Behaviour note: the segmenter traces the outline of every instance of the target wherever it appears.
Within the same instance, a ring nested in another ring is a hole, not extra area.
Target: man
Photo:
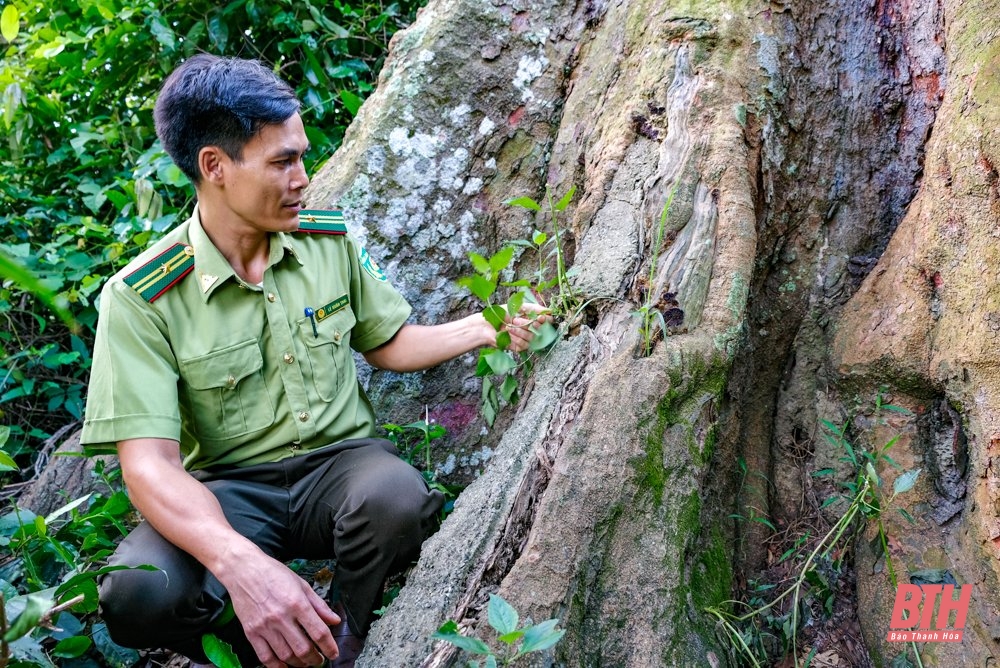
[[[428,490],[419,473],[401,461],[387,442],[375,439],[373,411],[357,381],[351,348],[376,367],[402,372],[424,369],[485,345],[496,345],[496,330],[479,314],[435,327],[405,324],[411,309],[333,212],[301,212],[302,193],[309,181],[302,162],[308,145],[293,90],[258,62],[201,55],[185,62],[167,78],[154,109],[157,133],[169,154],[195,185],[198,201],[193,215],[109,281],[103,290],[83,442],[116,445],[131,499],[146,520],[122,542],[110,563],[133,566],[152,563],[160,570],[117,570],[101,582],[101,610],[113,640],[131,647],[167,647],[204,662],[200,638],[209,631],[231,644],[244,665],[313,666],[334,658],[334,665],[351,665],[370,624],[386,576],[413,561],[442,503],[439,495]],[[283,562],[292,559],[336,557],[337,613]],[[515,351],[528,347],[531,319],[518,317],[507,322]]]

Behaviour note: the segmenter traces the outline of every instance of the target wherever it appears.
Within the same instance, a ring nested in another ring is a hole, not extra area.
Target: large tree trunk
[[[727,659],[704,608],[730,598],[735,581],[770,565],[764,524],[735,524],[729,516],[750,506],[787,527],[813,492],[808,472],[837,457],[818,435],[818,420],[845,421],[857,398],[871,397],[880,385],[918,417],[891,425],[904,433],[896,458],[924,468],[919,503],[907,502],[919,525],[892,525],[897,571],[947,567],[958,581],[976,586],[964,644],[933,647],[923,665],[980,665],[997,651],[990,611],[996,606],[997,475],[991,466],[1000,380],[992,345],[1000,324],[994,277],[998,190],[992,97],[996,49],[986,45],[997,8],[981,0],[857,0],[791,3],[646,1],[494,4],[456,0],[432,0],[413,26],[397,35],[376,94],[364,104],[342,147],[309,187],[310,206],[339,208],[427,323],[477,308],[452,282],[469,271],[467,251],[490,252],[544,223],[501,204],[507,198],[578,189],[569,213],[567,251],[578,271],[573,284],[590,302],[584,320],[536,369],[533,389],[517,411],[483,439],[472,356],[423,376],[370,375],[369,391],[385,417],[411,421],[426,403],[456,437],[459,455],[496,453],[422,554],[399,598],[373,631],[361,666],[447,665],[452,656],[428,637],[447,618],[476,618],[488,593],[498,591],[534,621],[557,616],[570,633],[544,663],[569,666],[717,665]],[[899,647],[882,646],[893,592],[861,544],[857,563],[862,627],[876,663],[887,662]],[[636,321],[645,276],[657,256],[654,291],[676,293],[685,321],[646,357],[639,355]],[[675,188],[664,248],[652,249],[661,210]],[[741,478],[741,467],[769,481],[758,489]],[[966,494],[966,480],[985,481]]]

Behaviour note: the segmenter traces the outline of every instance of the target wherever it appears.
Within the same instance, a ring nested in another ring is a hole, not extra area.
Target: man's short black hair
[[[197,158],[200,150],[207,146],[218,146],[233,160],[241,160],[244,146],[265,125],[283,123],[301,108],[292,88],[258,61],[220,57],[208,54],[200,54],[187,60],[173,71],[163,85],[154,108],[156,132],[167,152],[182,171],[197,185],[202,180]]]

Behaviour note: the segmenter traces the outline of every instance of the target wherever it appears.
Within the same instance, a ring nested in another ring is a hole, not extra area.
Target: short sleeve
[[[167,326],[155,308],[122,282],[113,279],[102,291],[100,310],[81,442],[92,451],[115,445],[119,441],[136,438],[159,438],[179,440],[181,427],[177,387],[178,377],[177,364],[169,342]]]
[[[398,331],[410,316],[412,309],[406,300],[392,285],[375,260],[353,237],[348,236],[351,249],[350,299],[357,323],[352,331],[351,348],[362,353],[372,350],[389,341]]]

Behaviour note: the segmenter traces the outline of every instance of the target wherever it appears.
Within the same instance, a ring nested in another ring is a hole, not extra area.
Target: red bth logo
[[[962,585],[958,598],[954,598],[954,586],[937,584],[900,584],[897,589],[889,631],[885,639],[890,642],[916,641],[921,642],[961,642],[972,593],[972,584]],[[949,617],[955,612],[954,622],[949,624]],[[938,599],[937,614],[935,619],[935,603]],[[931,622],[935,620],[934,629]]]

